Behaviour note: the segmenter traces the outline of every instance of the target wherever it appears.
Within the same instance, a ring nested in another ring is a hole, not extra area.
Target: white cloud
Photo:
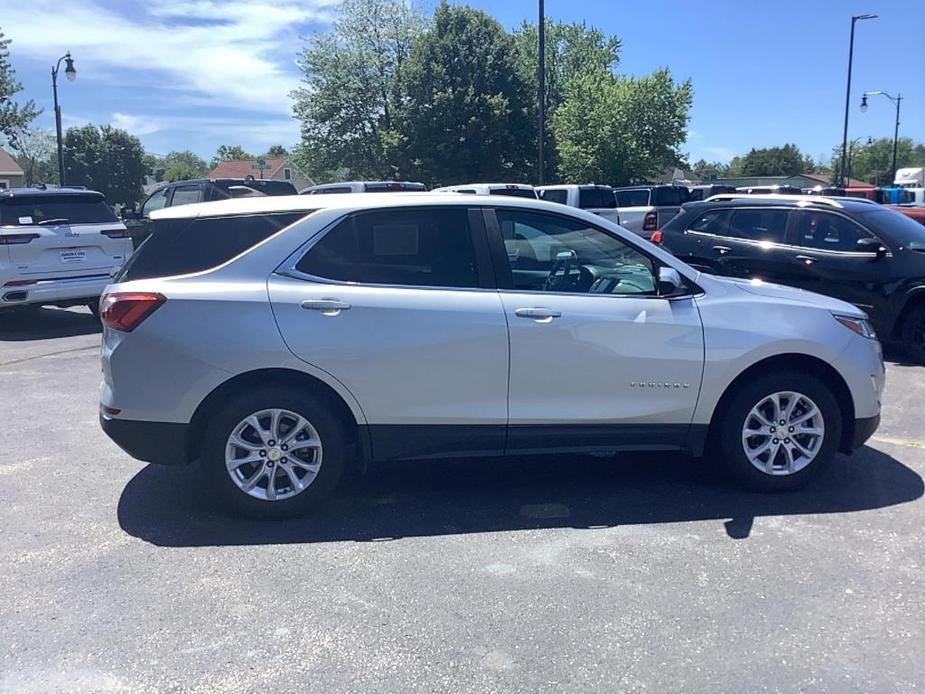
[[[58,50],[70,50],[75,57],[79,79],[103,81],[107,76],[134,80],[135,94],[151,87],[176,89],[214,105],[279,114],[290,114],[291,104],[288,94],[297,84],[298,76],[292,63],[300,47],[298,33],[308,33],[312,23],[327,22],[336,0],[159,0],[153,3],[125,3],[126,15],[106,7],[100,0],[31,0],[27,2],[4,2],[3,30],[14,39],[17,54],[47,61]]]
[[[728,162],[736,155],[735,151],[730,148],[722,146],[703,146],[698,148],[704,153],[719,161]]]
[[[150,134],[158,131],[162,129],[161,123],[150,117],[114,112],[110,122],[114,126],[123,129],[136,136],[140,136]]]

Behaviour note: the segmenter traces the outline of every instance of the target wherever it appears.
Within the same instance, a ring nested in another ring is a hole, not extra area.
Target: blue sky
[[[849,137],[892,136],[895,112],[889,100],[875,96],[866,115],[856,108],[862,91],[877,89],[904,96],[901,134],[925,141],[925,67],[922,36],[925,29],[925,0],[811,0],[762,3],[740,0],[649,0],[645,2],[602,0],[546,0],[546,15],[556,19],[587,22],[623,39],[620,72],[639,76],[665,65],[679,78],[693,79],[694,97],[688,141],[683,148],[693,159],[726,160],[751,148],[793,142],[812,157],[826,156],[841,139],[850,15],[875,12],[879,19],[858,23]],[[46,109],[38,124],[53,128],[49,69],[58,56],[71,49],[78,68],[78,81],[58,86],[66,125],[110,122],[138,135],[148,150],[159,154],[188,148],[208,158],[220,143],[237,144],[256,152],[276,143],[291,145],[299,139],[288,94],[300,78],[295,63],[301,36],[325,29],[337,0],[30,0],[3,4],[0,27],[12,41],[12,61],[27,94]],[[511,27],[536,16],[536,0],[469,0]]]

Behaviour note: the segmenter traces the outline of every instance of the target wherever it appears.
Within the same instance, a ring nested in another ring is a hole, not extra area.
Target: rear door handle
[[[712,248],[722,254],[726,253],[731,252],[732,249],[729,247],[720,245],[716,245],[712,247]]]
[[[343,311],[351,308],[351,304],[335,299],[311,299],[301,302],[301,309],[319,311],[326,315],[336,316]]]
[[[797,260],[809,265],[814,264],[817,260],[817,258],[811,256],[805,255],[799,255],[795,256]]]
[[[561,312],[545,308],[519,308],[515,310],[515,315],[519,317],[528,318],[541,322],[551,323],[552,319],[561,317]]]

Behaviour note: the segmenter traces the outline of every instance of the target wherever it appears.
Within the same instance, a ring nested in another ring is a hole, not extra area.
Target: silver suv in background
[[[576,185],[572,184],[563,184],[537,187],[536,190],[539,198],[545,201],[557,203],[589,211],[617,224],[620,224],[614,192],[610,186],[593,184]]]
[[[537,193],[533,186],[527,184],[511,183],[470,183],[436,188],[431,192],[440,193],[447,193],[451,192],[474,195],[488,195],[537,199]]]
[[[880,348],[864,313],[848,303],[799,290],[699,274],[680,260],[611,222],[579,209],[533,200],[432,194],[344,195],[241,199],[168,209],[153,214],[157,230],[124,268],[102,299],[103,336],[100,416],[103,428],[120,447],[141,460],[177,465],[200,459],[213,493],[234,511],[278,517],[306,512],[328,496],[351,466],[402,459],[627,450],[681,450],[698,456],[708,449],[746,486],[770,492],[803,486],[837,455],[860,446],[878,426],[884,371]]]
[[[0,191],[0,309],[28,306],[53,305],[63,307],[85,304],[97,313],[100,294],[111,279],[112,273],[119,268],[132,253],[132,243],[125,226],[116,216],[101,193],[78,188],[17,188]]]
[[[686,187],[678,185],[647,185],[615,188],[617,207],[622,226],[647,239],[651,238],[652,234],[680,212],[681,205],[691,200],[690,191]]]

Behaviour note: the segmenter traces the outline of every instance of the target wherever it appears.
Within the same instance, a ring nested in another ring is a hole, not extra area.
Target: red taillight
[[[25,244],[30,242],[35,239],[40,237],[40,235],[35,233],[21,233],[17,234],[0,234],[0,245],[10,245]]]
[[[657,230],[652,233],[650,238],[651,242],[656,244],[660,244],[662,242],[663,234],[662,230]]]
[[[112,329],[127,332],[131,332],[166,301],[166,297],[158,293],[150,292],[114,292],[103,296],[100,303],[100,316],[104,325]]]
[[[7,287],[13,287],[26,286],[30,285],[37,284],[38,280],[12,280],[7,282],[2,286]]]
[[[112,239],[123,239],[129,237],[129,233],[127,229],[103,229],[100,233]]]
[[[643,227],[643,231],[653,231],[657,229],[658,223],[657,217],[657,213],[653,211],[646,214],[644,218]]]

